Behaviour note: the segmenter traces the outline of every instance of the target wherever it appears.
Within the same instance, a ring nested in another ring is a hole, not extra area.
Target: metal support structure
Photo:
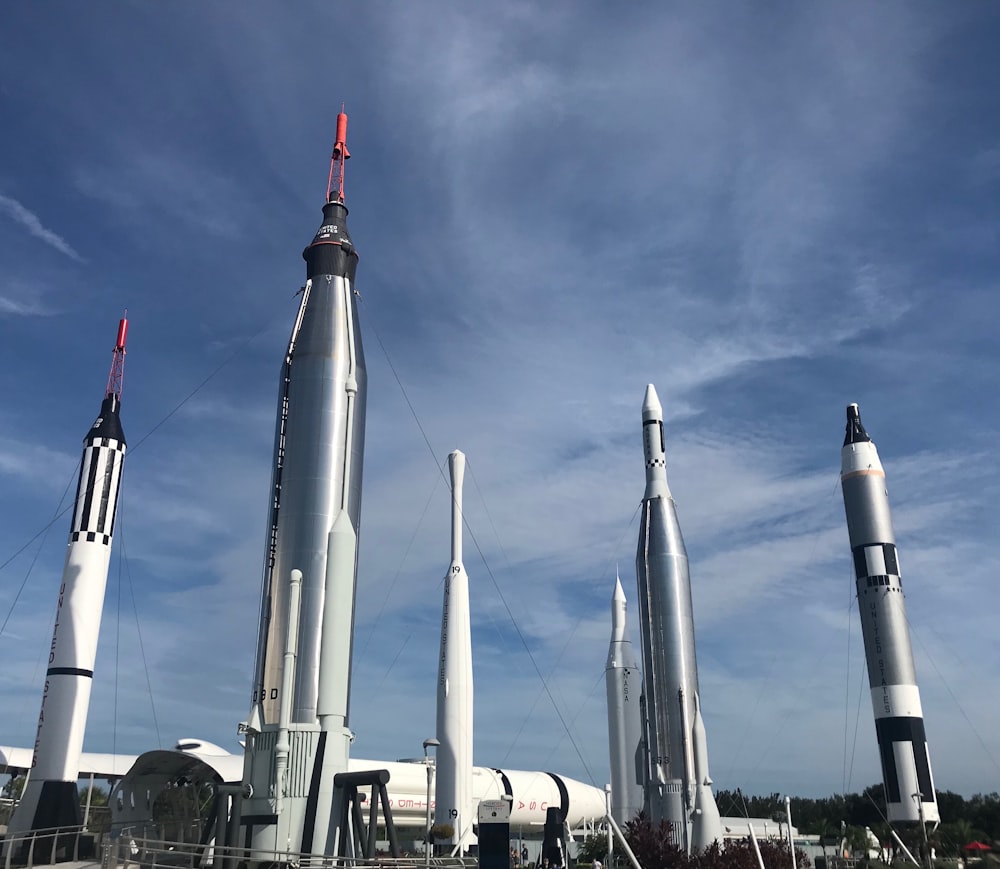
[[[792,829],[792,820],[790,804],[790,796],[785,796],[785,804],[788,840],[790,849],[792,869],[797,869],[794,840]]]
[[[423,740],[424,762],[426,769],[427,786],[426,795],[426,811],[424,845],[425,855],[425,866],[430,868],[431,850],[430,832],[431,828],[431,806],[432,786],[435,766],[428,752],[429,748],[436,748],[440,745],[440,741],[433,737]]]
[[[924,813],[924,798],[922,793],[917,792],[912,795],[916,802],[918,807],[920,829],[922,834],[923,858],[923,866],[927,869],[933,869],[926,827],[926,821]]]
[[[607,844],[606,861],[605,865],[610,869],[613,856],[613,835],[611,826],[607,823],[606,827],[607,831]],[[610,783],[605,785],[606,814],[609,818],[612,814],[612,788]]]
[[[610,813],[606,815],[606,821],[614,832],[634,869],[643,869],[629,845],[622,831]]]

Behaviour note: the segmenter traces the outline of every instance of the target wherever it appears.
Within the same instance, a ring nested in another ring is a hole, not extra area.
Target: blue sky
[[[644,490],[639,411],[646,382],[655,383],[665,407],[668,471],[691,561],[702,695],[716,785],[817,796],[878,781],[879,771],[838,475],[846,403],[857,400],[886,465],[937,786],[969,794],[1000,786],[1000,678],[997,424],[1000,119],[996,52],[1000,11],[988,4],[650,4],[611,8],[601,3],[386,3],[24,4],[8,9],[0,39],[0,386],[0,563],[16,552],[54,516],[103,391],[117,319],[126,306],[132,321],[122,417],[130,443],[86,748],[138,752],[158,743],[136,627],[137,611],[161,743],[195,735],[235,748],[235,724],[247,714],[279,363],[305,273],[299,254],[318,226],[336,112],[345,100],[350,116],[347,193],[370,381],[352,714],[358,757],[413,757],[434,729],[434,684],[443,576],[448,564],[448,496],[437,467],[455,447],[469,455],[465,510],[478,547],[467,541],[476,669],[476,763],[556,770],[601,785],[608,779],[603,672],[616,563],[621,566],[635,642],[635,510]],[[68,524],[65,518],[0,572],[0,616],[28,580],[0,638],[0,743],[31,745]],[[573,735],[568,737],[511,623],[499,586]],[[433,450],[429,450],[380,345],[381,341]]]

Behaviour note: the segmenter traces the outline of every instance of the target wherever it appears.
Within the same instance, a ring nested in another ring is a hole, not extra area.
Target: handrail
[[[267,852],[243,847],[208,844],[172,842],[132,835],[127,827],[112,838],[106,839],[103,850],[102,869],[118,869],[170,867],[174,869],[202,869],[250,862],[252,854],[254,864],[274,864],[307,869],[365,869],[369,867],[408,869],[423,869],[426,865],[424,854],[396,858],[381,856],[373,858],[322,856],[292,852]],[[431,863],[437,869],[470,869],[479,862],[474,858],[433,857]]]
[[[55,861],[51,859],[61,848],[65,848],[66,860],[79,861],[81,840],[83,836],[91,837],[96,845],[100,838],[100,834],[93,833],[82,825],[46,828],[19,833],[4,835],[2,845],[3,869],[9,869],[13,866],[32,868],[35,864],[36,844],[40,860],[39,865],[48,865]],[[72,836],[72,849],[68,846]]]

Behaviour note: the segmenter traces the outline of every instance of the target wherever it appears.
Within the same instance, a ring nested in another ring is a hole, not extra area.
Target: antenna
[[[337,115],[336,132],[331,159],[327,190],[327,201],[344,201],[344,165],[346,160],[350,158],[346,143],[347,125],[348,117],[344,111],[344,104],[342,103],[341,112]],[[336,197],[333,195],[336,189]]]
[[[128,329],[127,308],[122,318],[119,322],[115,347],[113,351],[113,357],[107,385],[105,398],[115,397],[120,403],[123,386],[125,348]]]

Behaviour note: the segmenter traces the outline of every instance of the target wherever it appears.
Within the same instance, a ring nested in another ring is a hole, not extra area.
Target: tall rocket
[[[857,403],[848,405],[846,432],[842,453],[841,481],[850,543],[854,561],[857,593],[888,812],[889,822],[939,822],[939,816],[910,641],[898,558],[883,467],[874,444],[861,422]]]
[[[119,416],[121,400],[128,321],[123,318],[119,324],[108,381],[100,413],[85,437],[64,570],[59,595],[29,779],[8,827],[8,837],[25,831],[81,824],[77,783],[91,690],[126,444]]]
[[[347,770],[350,734],[348,719],[365,420],[366,374],[354,285],[358,255],[349,234],[343,193],[347,115],[339,113],[321,226],[305,250],[306,281],[281,369],[269,519],[254,683],[243,781],[254,789],[241,808],[249,842],[256,851],[334,853],[337,810],[332,777]],[[301,571],[300,585],[292,595],[292,571]]]
[[[643,809],[643,757],[641,711],[639,699],[641,694],[641,677],[627,632],[627,603],[620,577],[616,577],[616,583],[611,602],[612,631],[605,673],[607,698],[612,813],[618,824],[623,824],[636,816]]]
[[[437,694],[436,737],[441,742],[437,750],[436,769],[435,822],[451,824],[455,832],[451,840],[460,854],[466,850],[472,835],[472,827],[475,817],[472,788],[473,746],[473,672],[468,577],[463,564],[462,542],[463,509],[462,500],[466,456],[457,450],[448,455],[452,493],[451,562],[445,581]]]
[[[714,841],[722,841],[722,828],[708,773],[707,746],[699,692],[688,560],[666,474],[662,407],[652,383],[646,387],[642,416],[646,478],[636,562],[641,622],[645,724],[647,742],[644,804],[648,816],[655,825],[664,820],[672,824],[676,843],[690,853],[704,849]]]

